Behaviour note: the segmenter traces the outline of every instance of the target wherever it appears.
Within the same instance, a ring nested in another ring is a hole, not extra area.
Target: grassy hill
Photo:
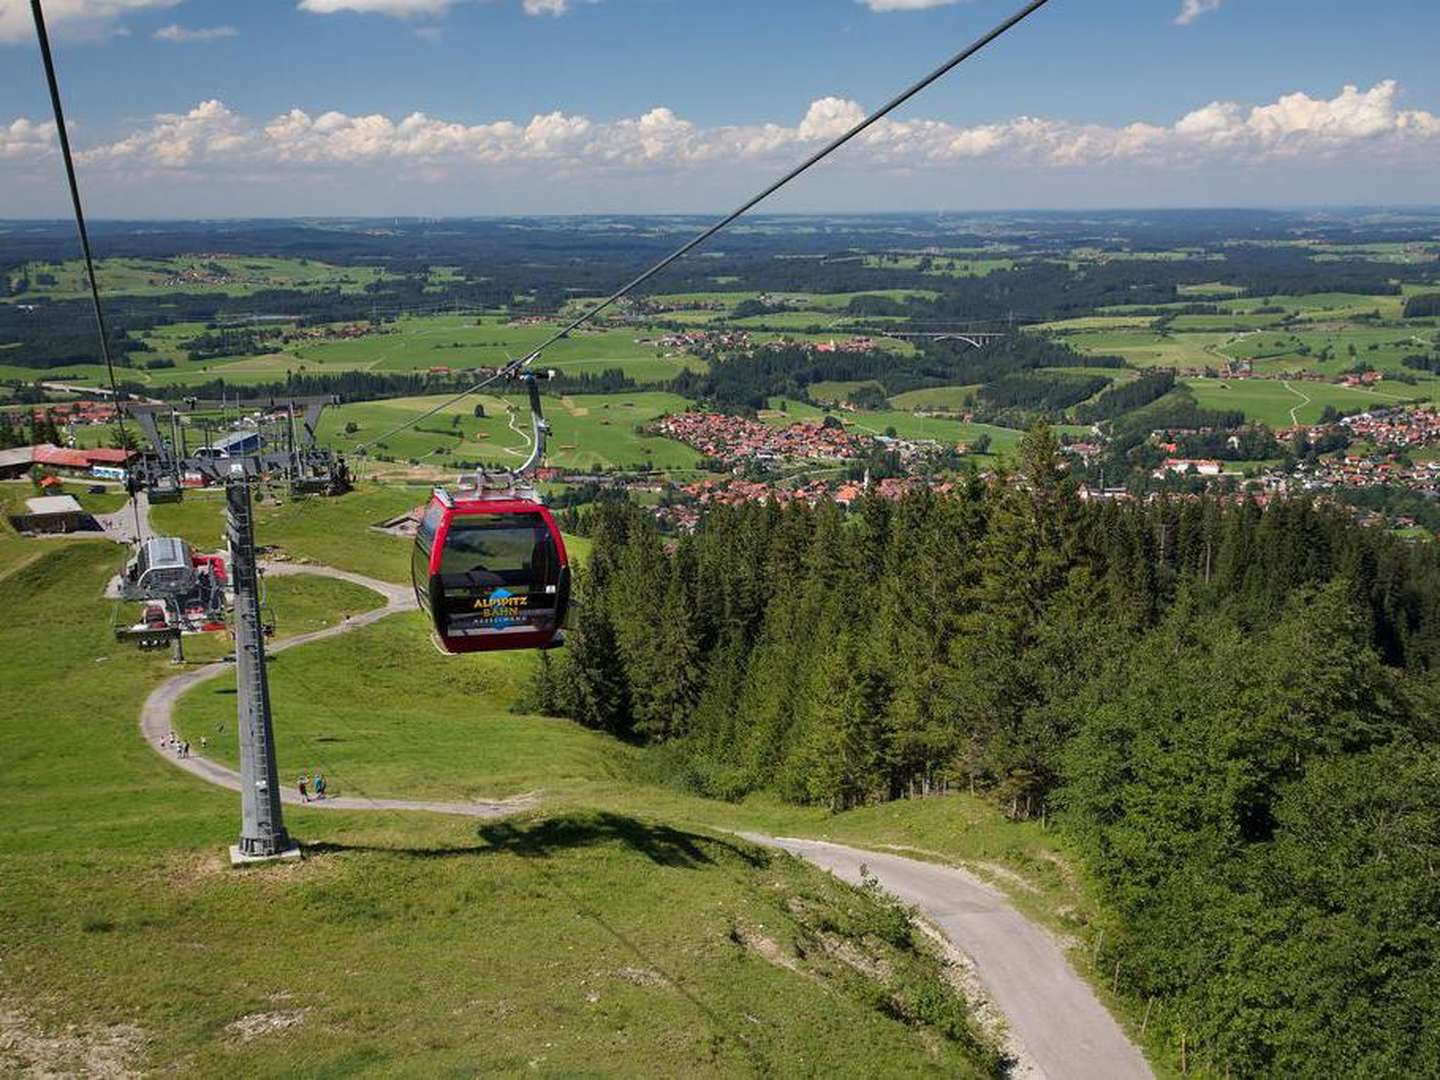
[[[190,1074],[420,1075],[524,1072],[646,1075],[770,1073],[986,1075],[996,1059],[977,1043],[939,962],[893,908],[790,860],[644,814],[562,804],[522,820],[481,824],[442,816],[291,811],[287,823],[309,846],[303,864],[233,873],[220,856],[238,826],[235,796],[176,771],[139,740],[134,721],[143,694],[171,670],[164,659],[115,646],[98,595],[116,552],[103,543],[47,543],[38,557],[20,542],[0,548],[0,598],[10,615],[0,627],[0,647],[31,656],[0,684],[6,727],[6,782],[0,793],[8,840],[0,851],[0,918],[8,928],[0,980],[0,1067],[74,1071],[83,1061]],[[431,702],[418,702],[390,729],[431,773],[474,722],[475,684],[453,667]],[[321,695],[295,701],[288,671],[329,669],[329,678],[355,685],[374,654],[339,648],[319,660],[304,648],[275,665],[285,696],[282,745],[293,746],[303,716]],[[375,630],[402,637],[390,674],[425,662],[415,626],[392,619]],[[515,782],[550,783],[553,775],[519,734],[510,749]],[[392,743],[357,729],[346,731],[358,759],[378,760]],[[571,768],[591,762],[594,737],[575,731]],[[375,701],[366,710],[389,714],[392,702]],[[45,627],[45,649],[34,650],[36,627]]]

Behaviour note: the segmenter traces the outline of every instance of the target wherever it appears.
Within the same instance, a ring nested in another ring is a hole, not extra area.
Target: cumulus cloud
[[[0,126],[0,160],[11,160],[32,159],[42,156],[54,147],[56,127],[53,122],[36,122],[20,117],[7,126]]]
[[[702,128],[660,105],[636,117],[603,122],[560,112],[469,125],[416,112],[397,120],[381,114],[313,113],[296,108],[259,124],[236,113],[218,100],[204,101],[187,112],[161,115],[127,137],[83,149],[79,158],[90,169],[146,173],[254,170],[266,174],[373,166],[434,178],[469,169],[544,167],[550,173],[575,167],[610,173],[726,169],[749,163],[775,168],[852,127],[865,113],[857,102],[833,97],[818,99],[791,125],[776,123]],[[1320,162],[1358,155],[1375,162],[1432,161],[1440,147],[1440,118],[1431,112],[1401,108],[1399,86],[1389,79],[1365,90],[1350,85],[1328,100],[1294,92],[1264,105],[1212,101],[1165,125],[1135,122],[1120,127],[1026,116],[967,128],[936,119],[884,120],[865,132],[840,158],[855,169],[940,170],[979,160],[1028,169],[1120,166],[1159,169],[1197,165],[1258,165],[1280,161]],[[54,129],[24,119],[0,129],[0,157],[19,160],[47,152]]]
[[[1202,15],[1219,9],[1223,0],[1182,0],[1182,8],[1174,21],[1179,25],[1189,25]]]
[[[44,6],[47,27],[53,32],[68,31],[97,36],[116,32],[116,20],[130,13],[176,6],[182,0],[47,0]],[[0,0],[0,42],[11,43],[34,40],[34,27],[29,3],[25,0]]]
[[[176,24],[171,24],[156,31],[153,36],[155,39],[174,43],[208,43],[237,36],[239,31],[234,27],[227,25],[205,28],[186,28]]]

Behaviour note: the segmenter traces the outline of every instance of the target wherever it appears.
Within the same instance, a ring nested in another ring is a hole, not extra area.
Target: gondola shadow
[[[322,841],[303,845],[307,857],[354,852],[383,853],[418,859],[477,857],[506,852],[529,858],[546,858],[557,851],[617,842],[662,866],[691,869],[715,865],[718,858],[736,858],[753,868],[767,867],[771,856],[761,849],[746,847],[718,837],[685,831],[609,812],[580,812],[529,822],[498,821],[480,825],[475,832],[481,843],[474,846],[434,848],[409,848]]]

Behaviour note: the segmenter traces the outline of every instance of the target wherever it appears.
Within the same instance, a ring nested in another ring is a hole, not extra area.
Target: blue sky
[[[86,195],[95,212],[112,216],[368,213],[444,214],[716,209],[734,201],[1009,12],[1014,0],[441,0],[47,0]],[[1325,0],[1055,0],[1046,9],[912,104],[872,138],[786,195],[777,208],[834,210],[1179,205],[1281,205],[1440,201],[1439,4],[1371,5]],[[25,0],[0,0],[0,193],[0,217],[62,213],[47,101]]]

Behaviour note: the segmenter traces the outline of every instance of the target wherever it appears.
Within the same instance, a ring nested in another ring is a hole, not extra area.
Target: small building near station
[[[74,497],[67,495],[33,497],[26,500],[26,513],[10,515],[11,524],[20,532],[39,533],[67,533],[77,531],[86,523],[88,515]]]

